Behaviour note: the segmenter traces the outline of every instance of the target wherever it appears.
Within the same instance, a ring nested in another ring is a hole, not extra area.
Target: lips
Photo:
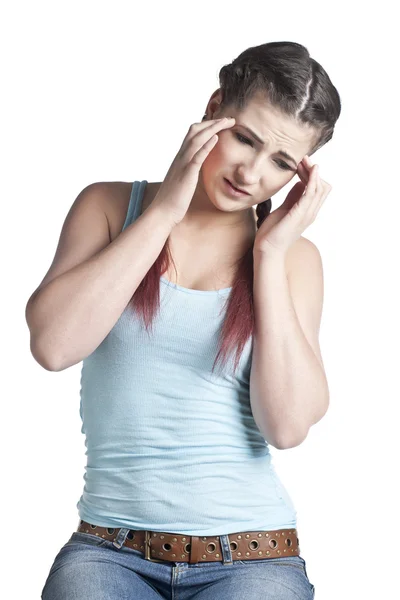
[[[234,185],[231,181],[226,178],[224,179],[229,182],[232,187],[233,187],[240,192],[245,194],[249,195],[246,191],[241,189]]]

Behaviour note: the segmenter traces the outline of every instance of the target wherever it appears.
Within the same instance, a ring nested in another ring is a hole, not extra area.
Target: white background
[[[306,45],[311,55],[327,70],[342,99],[342,111],[332,140],[311,158],[319,164],[320,176],[334,186],[314,223],[303,233],[319,247],[324,264],[325,296],[320,341],[330,389],[330,409],[301,446],[281,452],[272,447],[276,469],[296,505],[301,552],[318,600],[394,597],[397,586],[398,530],[398,373],[398,199],[399,124],[398,67],[399,56],[392,2],[380,2],[374,10],[362,3],[268,2],[89,2],[15,2],[1,9],[2,93],[1,97],[2,245],[2,294],[3,338],[1,423],[2,493],[1,497],[3,586],[10,585],[7,598],[39,598],[53,559],[79,523],[76,504],[83,490],[86,457],[79,413],[79,384],[81,363],[59,373],[44,370],[32,357],[24,314],[27,301],[51,264],[65,216],[80,190],[95,181],[162,181],[191,123],[200,122],[210,96],[218,86],[218,70],[248,47],[272,41],[295,41]],[[273,210],[283,201],[293,183],[273,198]]]

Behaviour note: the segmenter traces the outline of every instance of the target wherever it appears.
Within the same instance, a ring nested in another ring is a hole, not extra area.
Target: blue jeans
[[[224,560],[191,564],[187,562],[152,562],[145,559],[142,552],[123,545],[117,549],[110,540],[105,540],[93,534],[74,532],[68,542],[63,546],[55,557],[41,594],[41,600],[155,600],[159,599],[182,600],[313,600],[314,588],[308,578],[304,559],[299,556],[260,559],[244,561],[236,560],[224,565]],[[227,536],[221,536],[226,547],[230,547]]]

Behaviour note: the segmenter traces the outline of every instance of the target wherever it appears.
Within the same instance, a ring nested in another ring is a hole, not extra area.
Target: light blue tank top
[[[210,291],[188,289],[160,277],[160,310],[153,323],[153,331],[148,334],[129,304],[103,342],[83,362],[81,374],[80,409],[87,458],[83,492],[77,504],[80,519],[102,526],[177,533],[197,536],[226,534],[243,531],[270,530],[296,527],[296,511],[286,489],[275,472],[268,446],[253,419],[249,396],[252,338],[245,345],[237,371],[233,374],[233,356],[223,371],[218,366],[211,372],[218,348],[218,338],[224,315],[224,305],[232,288]],[[140,215],[142,201],[147,180],[133,183],[124,229]]]

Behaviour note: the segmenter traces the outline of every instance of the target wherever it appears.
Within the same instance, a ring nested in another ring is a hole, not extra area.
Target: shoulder
[[[310,269],[322,273],[322,259],[318,248],[313,242],[304,236],[300,236],[287,252],[285,263],[286,265],[286,272],[287,276],[293,275],[297,270],[309,271]]]
[[[102,181],[92,183],[88,188],[93,197],[95,197],[97,202],[101,202],[101,205],[106,215],[108,223],[110,236],[110,242],[112,242],[118,234],[122,229],[129,202],[131,188],[132,184],[128,182],[116,181],[107,182]]]
[[[112,182],[105,182],[97,185],[101,186],[104,191],[105,201],[105,210],[109,224],[111,241],[113,241],[120,233],[124,224],[129,205],[133,182],[116,181]],[[148,182],[143,199],[143,203],[142,212],[146,209],[151,202],[154,195],[154,189],[160,184],[156,182]]]

